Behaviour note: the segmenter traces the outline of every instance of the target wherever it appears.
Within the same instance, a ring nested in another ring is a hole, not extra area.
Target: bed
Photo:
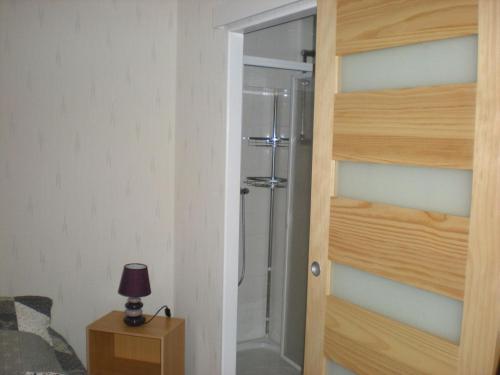
[[[0,375],[38,375],[53,374],[76,375],[87,375],[86,370],[72,348],[60,334],[50,327],[52,300],[46,297],[34,296],[20,296],[16,297],[0,297]]]

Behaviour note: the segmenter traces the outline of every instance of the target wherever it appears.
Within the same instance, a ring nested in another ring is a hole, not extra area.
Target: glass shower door
[[[283,338],[282,355],[299,366],[303,367],[307,290],[307,273],[309,240],[310,197],[311,191],[312,148],[314,97],[314,87],[312,74],[304,74],[293,78],[292,89],[291,123],[290,136],[288,178],[287,216],[286,261],[284,298],[285,302],[283,317]]]

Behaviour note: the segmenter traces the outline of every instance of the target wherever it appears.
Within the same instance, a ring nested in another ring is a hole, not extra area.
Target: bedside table
[[[87,327],[87,362],[89,375],[184,375],[184,319],[157,317],[148,324],[138,327],[129,327],[123,321],[124,312],[113,311],[93,323]],[[145,315],[147,321],[151,316]]]

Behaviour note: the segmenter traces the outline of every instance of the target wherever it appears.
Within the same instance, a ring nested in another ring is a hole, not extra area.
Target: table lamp
[[[140,298],[151,294],[148,270],[146,265],[138,263],[128,263],[124,267],[118,292],[122,295],[128,297],[127,303],[124,305],[126,306],[124,321],[128,326],[139,326],[145,323],[145,319],[142,313],[142,309],[143,305]]]

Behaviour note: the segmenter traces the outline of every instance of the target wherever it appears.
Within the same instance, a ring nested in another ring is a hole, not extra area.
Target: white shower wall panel
[[[265,275],[249,275],[245,278],[245,282],[240,287],[239,293],[244,295],[244,299],[239,300],[238,307],[238,333],[237,338],[239,342],[256,339],[265,336],[265,325],[266,307],[266,280]]]
[[[247,277],[239,290],[238,303],[238,341],[246,341],[265,336],[265,319],[267,290],[265,286],[267,281],[269,213],[270,190],[265,188],[248,187],[250,192],[246,197],[246,213],[245,217],[246,243]],[[275,194],[274,217],[273,256],[271,286],[270,319],[270,330],[269,335],[272,340],[279,343],[281,338],[286,227],[286,189],[277,189]],[[244,94],[243,103],[242,134],[243,138],[254,136],[271,136],[273,112],[273,95]],[[245,178],[249,176],[270,176],[271,155],[270,148],[250,146],[244,138],[242,145],[242,159],[241,182],[243,187]],[[285,89],[289,90],[293,72],[281,70],[245,67],[244,87],[261,87]],[[281,95],[279,99],[278,116],[278,135],[285,137],[289,137],[289,96]],[[280,148],[277,153],[276,167],[278,176],[287,177],[288,149]]]

